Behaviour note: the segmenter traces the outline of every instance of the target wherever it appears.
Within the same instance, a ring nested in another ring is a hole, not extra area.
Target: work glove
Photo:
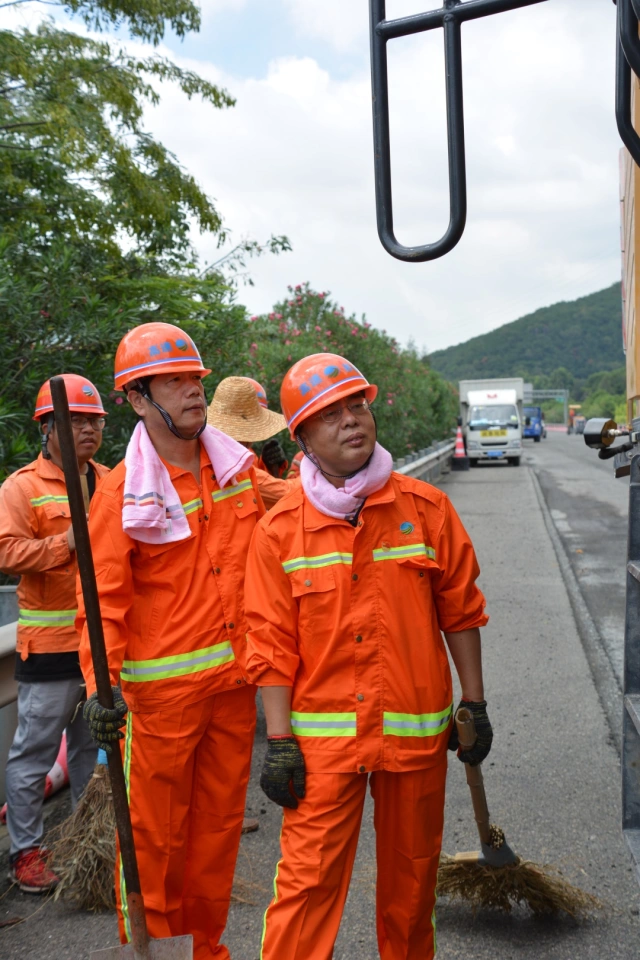
[[[124,700],[119,686],[112,686],[114,709],[105,708],[99,704],[96,691],[91,695],[84,705],[83,712],[84,719],[88,723],[92,739],[96,746],[102,749],[109,755],[112,751],[112,744],[125,737],[120,728],[126,724],[127,705]]]
[[[456,709],[465,708],[472,712],[477,736],[476,742],[470,750],[462,751],[460,747],[455,720],[455,712],[448,744],[448,750],[458,750],[458,759],[463,762],[475,766],[483,762],[489,753],[492,745],[493,733],[486,709],[486,700],[478,702],[462,699]]]
[[[303,799],[305,795],[305,768],[304,759],[295,736],[285,736],[267,737],[267,751],[264,761],[260,781],[261,788],[268,798],[280,806],[294,809],[298,808],[298,799]],[[293,785],[293,795],[290,789],[291,781]]]
[[[264,444],[261,453],[261,460],[268,471],[272,476],[279,477],[282,471],[288,467],[288,461],[285,453],[280,443],[276,438],[272,438]]]

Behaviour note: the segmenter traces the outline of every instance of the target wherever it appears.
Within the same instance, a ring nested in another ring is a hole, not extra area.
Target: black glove
[[[84,705],[83,712],[84,719],[88,723],[93,742],[100,748],[104,749],[107,754],[112,753],[112,744],[125,737],[120,728],[126,724],[127,705],[124,700],[119,686],[112,686],[114,709],[109,709],[101,706],[98,701],[96,691],[91,695]]]
[[[267,737],[267,751],[264,761],[260,781],[261,789],[272,801],[281,806],[295,809],[299,805],[296,798],[303,799],[305,795],[305,768],[304,759],[294,735],[283,737]],[[293,782],[293,795],[290,789],[290,782]]]
[[[276,438],[272,438],[264,444],[261,453],[261,458],[263,463],[269,472],[274,476],[279,476],[279,471],[281,467],[288,466],[288,461],[285,453],[280,443]]]
[[[448,750],[458,750],[458,759],[473,766],[480,764],[486,758],[490,751],[493,737],[492,727],[487,714],[485,700],[477,702],[461,699],[457,709],[465,708],[472,713],[477,736],[476,742],[472,748],[465,751],[459,750],[459,742],[455,719],[456,710],[454,714],[454,718],[448,743]]]

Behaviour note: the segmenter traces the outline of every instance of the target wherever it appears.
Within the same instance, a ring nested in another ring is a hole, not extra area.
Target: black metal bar
[[[544,0],[463,0],[443,0],[443,7],[439,10],[387,22],[385,0],[370,0],[370,27],[376,216],[379,238],[385,250],[394,257],[405,262],[425,262],[441,257],[454,248],[464,232],[467,210],[462,66],[461,23],[469,20],[546,1]],[[386,45],[388,39],[435,28],[443,27],[445,56],[449,198],[449,224],[443,236],[434,243],[405,247],[397,241],[394,233],[390,141],[387,50]]]
[[[636,836],[640,826],[640,738],[633,718],[626,707],[627,698],[634,702],[640,693],[640,584],[633,574],[630,568],[640,563],[640,455],[635,455],[631,462],[629,497],[628,541],[625,626],[623,695],[625,699],[622,721],[623,727],[622,760],[622,809],[623,830]]]
[[[376,29],[380,36],[388,40],[423,32],[443,26],[444,17],[449,13],[460,23],[478,19],[493,14],[521,8],[546,1],[547,0],[468,0],[463,4],[458,0],[459,5],[449,10],[443,8],[393,20],[379,22]]]
[[[638,18],[630,0],[618,0],[618,23],[619,39],[627,62],[636,76],[640,76],[640,39],[638,31]]]
[[[620,0],[617,5],[617,26],[618,40],[616,50],[616,88],[615,111],[617,125],[620,136],[636,164],[640,166],[640,138],[633,126],[631,114],[631,94],[632,72],[624,52],[622,44],[622,27],[623,15],[622,11],[625,0]]]

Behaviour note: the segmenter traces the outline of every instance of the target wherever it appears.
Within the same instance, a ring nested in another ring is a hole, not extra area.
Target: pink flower
[[[275,312],[274,314],[273,312],[269,314],[269,319],[271,320],[275,319]]]
[[[326,293],[322,292],[324,293],[319,293],[318,296],[319,299],[323,299],[326,295]]]
[[[115,403],[118,405],[122,405],[124,401],[125,400],[121,397],[119,396],[115,398]]]
[[[388,405],[393,405],[393,401],[392,399],[388,399],[387,402]]]
[[[287,359],[290,363],[292,360],[292,355],[288,355]]]
[[[297,291],[300,291],[302,289],[302,285],[301,284],[297,284],[295,287],[296,292]]]
[[[353,336],[357,336],[358,334],[358,333],[357,329],[353,328],[350,331]]]
[[[322,328],[316,324],[315,329],[317,332],[321,332]]]
[[[278,313],[275,314],[276,319],[281,320],[282,320],[282,314]]]
[[[250,322],[254,322],[258,320],[259,319],[258,315],[254,315],[250,317]]]
[[[289,340],[285,340],[284,343],[286,345],[291,345],[291,342],[293,342]]]
[[[258,347],[257,342],[256,344],[255,342],[250,345],[250,352],[253,354],[257,351]]]

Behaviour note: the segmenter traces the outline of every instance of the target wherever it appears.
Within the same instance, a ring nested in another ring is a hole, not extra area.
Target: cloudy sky
[[[234,235],[264,239],[272,233],[289,235],[294,252],[253,263],[254,286],[240,292],[252,313],[265,310],[284,295],[287,284],[308,280],[315,289],[330,291],[348,312],[365,313],[371,322],[430,351],[463,341],[540,307],[596,291],[620,278],[618,140],[614,117],[615,6],[602,0],[552,0],[463,26],[463,42],[468,182],[468,224],[460,244],[445,258],[426,264],[402,264],[384,253],[377,238],[374,206],[367,0],[202,0],[203,22],[200,34],[181,41],[169,35],[160,50],[227,88],[238,99],[234,110],[219,112],[165,88],[161,106],[149,112],[148,124],[212,195]],[[391,42],[389,48],[396,233],[403,243],[432,242],[444,232],[448,219],[442,33],[438,32]],[[437,0],[386,0],[388,18],[435,7]],[[6,13],[5,22],[15,24],[37,15],[37,3]],[[211,240],[196,239],[205,260],[219,256]]]

